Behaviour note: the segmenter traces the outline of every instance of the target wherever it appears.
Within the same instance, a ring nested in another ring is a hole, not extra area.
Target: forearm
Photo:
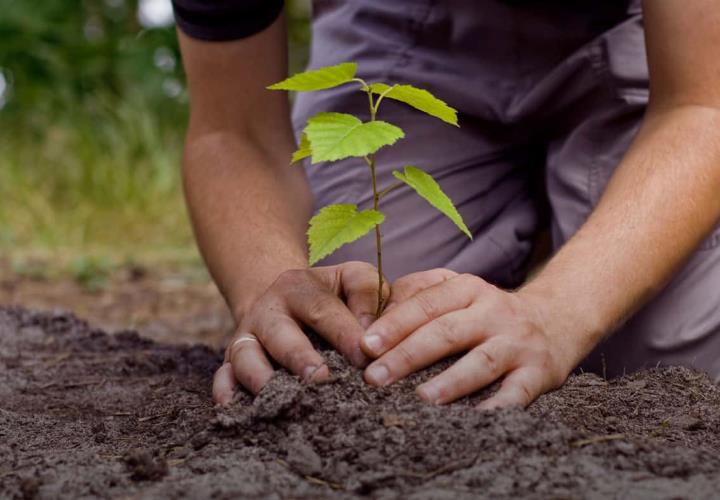
[[[288,165],[292,147],[291,141],[275,145],[274,149],[265,151],[257,146],[230,133],[215,132],[188,139],[184,165],[184,185],[188,204],[199,247],[215,280],[237,320],[260,294],[286,269],[306,267],[307,263],[304,234],[312,208],[312,199],[301,167]]]
[[[285,77],[287,64],[286,35],[283,16],[266,29],[248,38],[224,42],[208,42],[190,38],[179,30],[178,34],[191,95],[191,115],[185,150],[183,169],[184,188],[192,221],[200,249],[216,282],[238,320],[259,295],[285,270],[306,266],[304,234],[312,208],[312,199],[301,167],[289,164],[295,141],[289,118],[289,108],[286,96],[266,91],[266,86]]]
[[[585,225],[558,253],[535,279],[518,292],[534,301],[548,332],[568,337],[564,343],[578,361],[602,339],[662,288],[708,233],[720,217],[720,121],[720,110],[708,107],[684,105],[650,111],[636,140],[611,180],[599,204]]]

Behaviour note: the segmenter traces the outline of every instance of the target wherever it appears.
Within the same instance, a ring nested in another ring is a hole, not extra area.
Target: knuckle
[[[292,371],[296,371],[302,368],[302,366],[305,355],[304,351],[294,348],[286,348],[282,353],[277,361],[285,367]]]
[[[458,273],[449,269],[445,268],[435,268],[427,272],[430,275],[439,278],[443,281],[453,278],[458,276]]]
[[[515,326],[514,331],[515,342],[526,349],[537,350],[543,342],[538,333],[529,325],[525,323],[521,323]]]
[[[261,344],[269,348],[271,348],[282,343],[282,338],[285,332],[289,331],[291,327],[295,325],[295,322],[287,316],[278,314],[274,314],[267,317],[259,326],[255,332]]]
[[[498,359],[494,354],[490,352],[482,346],[476,349],[476,356],[478,357],[479,361],[489,372],[494,374],[498,373],[499,368],[499,364]]]
[[[316,325],[325,319],[331,314],[335,307],[335,302],[334,297],[322,294],[312,300],[307,309],[307,320],[311,325]]]
[[[544,333],[531,321],[521,316],[519,320],[515,320],[514,333],[517,340],[522,345],[526,345],[536,349],[547,348],[547,339]]]
[[[401,344],[396,347],[394,351],[397,358],[400,363],[405,367],[410,367],[414,366],[415,361],[415,357],[413,353]]]
[[[470,273],[461,273],[463,274],[459,274],[455,277],[459,282],[470,285],[475,283],[476,282],[478,278],[474,275]]]
[[[392,287],[394,289],[399,289],[407,287],[416,282],[418,278],[417,278],[416,274],[411,274],[403,276],[398,278],[393,282]]]
[[[307,271],[299,269],[293,269],[291,270],[287,270],[281,273],[277,278],[274,284],[278,287],[293,287],[298,285],[307,279]]]
[[[486,287],[485,283],[481,279],[474,275],[469,273],[464,273],[458,275],[451,279],[455,280],[466,292],[473,294],[478,294],[485,291]]]
[[[504,293],[498,293],[494,294],[486,294],[482,299],[492,314],[499,315],[510,318],[517,317],[514,310],[508,302]],[[523,322],[522,326],[523,330],[527,326]]]
[[[418,308],[425,317],[426,321],[435,318],[438,314],[438,308],[436,304],[428,294],[422,293],[415,295],[412,299]]]
[[[389,291],[390,297],[394,300],[405,300],[411,295],[411,291],[415,288],[412,279],[409,277],[401,277],[394,281],[389,287]]]
[[[462,339],[460,337],[456,326],[454,322],[449,320],[444,316],[442,316],[435,321],[435,326],[436,334],[450,350],[454,350],[460,347],[462,343]]]

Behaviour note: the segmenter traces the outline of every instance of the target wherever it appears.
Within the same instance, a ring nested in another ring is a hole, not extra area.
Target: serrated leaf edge
[[[310,92],[330,89],[353,81],[357,73],[358,63],[350,62],[345,62],[335,65],[318,68],[297,73],[279,82],[267,86],[266,90],[280,90],[300,92]],[[351,74],[346,79],[335,82],[330,86],[309,90],[301,90],[289,88],[286,88],[292,81],[298,77],[310,75],[330,69],[338,68],[344,66],[352,66]]]
[[[408,165],[404,167],[405,172],[401,172],[397,170],[392,172],[393,176],[413,189],[419,196],[425,200],[434,208],[456,225],[470,240],[474,240],[472,234],[465,223],[463,218],[451,198],[444,192],[439,184],[430,174],[416,167]],[[428,175],[437,185],[440,191],[450,202],[451,206],[457,215],[461,223],[459,224],[446,214],[439,209],[426,197],[421,194],[408,180],[406,172],[408,168],[413,168]]]

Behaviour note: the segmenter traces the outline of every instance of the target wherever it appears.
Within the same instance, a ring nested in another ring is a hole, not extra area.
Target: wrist
[[[262,263],[262,259],[257,259],[257,265],[250,274],[233,279],[227,290],[223,292],[235,322],[239,325],[243,319],[248,313],[256,302],[283,273],[290,270],[304,269],[308,268],[307,259],[303,250],[296,255],[288,256],[280,261]]]
[[[532,282],[515,292],[516,296],[522,301],[533,322],[556,347],[560,357],[568,364],[568,372],[575,368],[609,332],[610,328],[604,324],[600,315],[586,307],[576,298],[572,300],[552,287]]]

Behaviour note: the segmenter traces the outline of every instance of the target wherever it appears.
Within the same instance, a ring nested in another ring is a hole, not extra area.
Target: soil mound
[[[332,352],[325,353],[334,375],[330,382],[310,387],[281,371],[255,401],[241,393],[231,408],[215,408],[210,400],[210,379],[222,356],[206,347],[156,344],[128,331],[109,335],[65,313],[35,313],[20,309],[0,309],[0,498],[77,498],[81,497],[186,498],[290,497],[323,498],[512,498],[714,498],[720,490],[720,389],[704,375],[677,367],[649,370],[609,382],[590,374],[573,377],[561,390],[540,399],[531,409],[481,413],[473,409],[473,397],[446,407],[431,407],[417,400],[412,389],[417,383],[443,367],[438,366],[382,391],[365,386],[359,373]]]

